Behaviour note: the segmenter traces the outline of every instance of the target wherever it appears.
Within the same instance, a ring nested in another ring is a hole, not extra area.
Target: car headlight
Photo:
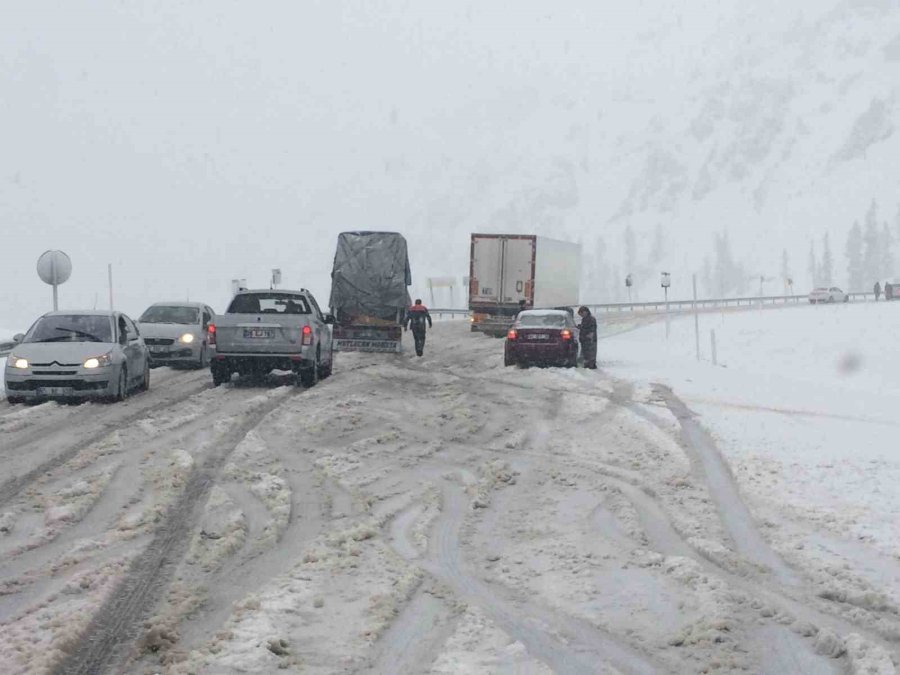
[[[193,342],[195,338],[193,334],[191,333],[184,333],[179,339],[180,342],[184,343],[189,344]]]
[[[8,358],[7,363],[12,367],[20,369],[26,369],[29,367],[29,363],[27,359],[15,357],[11,355]]]
[[[98,357],[92,357],[86,360],[82,366],[86,369],[92,369],[109,366],[111,363],[111,353],[107,353]]]

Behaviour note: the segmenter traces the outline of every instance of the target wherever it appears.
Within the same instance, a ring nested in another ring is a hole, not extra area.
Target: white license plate
[[[548,340],[550,336],[548,335],[550,334],[531,334],[530,336],[529,334],[529,339],[534,340]]]
[[[68,389],[63,387],[39,387],[37,391],[39,396],[60,396],[65,395],[68,391]]]
[[[167,350],[167,348],[160,346],[150,346],[149,349],[150,353],[155,354],[165,353]]]
[[[274,331],[269,329],[244,329],[244,338],[249,339],[270,339],[274,337]]]

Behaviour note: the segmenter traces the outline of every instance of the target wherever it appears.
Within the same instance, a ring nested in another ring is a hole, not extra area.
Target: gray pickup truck
[[[311,293],[303,289],[298,291],[278,290],[243,290],[236,294],[224,315],[218,315],[209,327],[209,342],[216,347],[216,355],[209,364],[215,386],[230,381],[232,374],[263,376],[273,370],[294,371],[297,375],[297,383],[309,387],[331,374],[333,365],[331,315],[323,314]]]

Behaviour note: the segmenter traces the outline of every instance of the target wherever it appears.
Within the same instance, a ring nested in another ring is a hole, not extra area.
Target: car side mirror
[[[323,319],[325,324],[329,324],[330,325],[335,323],[335,317],[331,314],[326,314]]]
[[[18,333],[13,336],[13,341],[17,344],[22,342],[23,341],[25,336],[21,333]]]

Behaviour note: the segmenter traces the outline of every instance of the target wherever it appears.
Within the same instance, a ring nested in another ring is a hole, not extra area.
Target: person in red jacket
[[[428,329],[432,327],[432,320],[426,307],[422,303],[421,299],[416,299],[415,304],[408,309],[406,317],[406,329],[412,328],[415,344],[416,353],[419,357],[423,356],[426,334],[426,320],[428,325]]]

